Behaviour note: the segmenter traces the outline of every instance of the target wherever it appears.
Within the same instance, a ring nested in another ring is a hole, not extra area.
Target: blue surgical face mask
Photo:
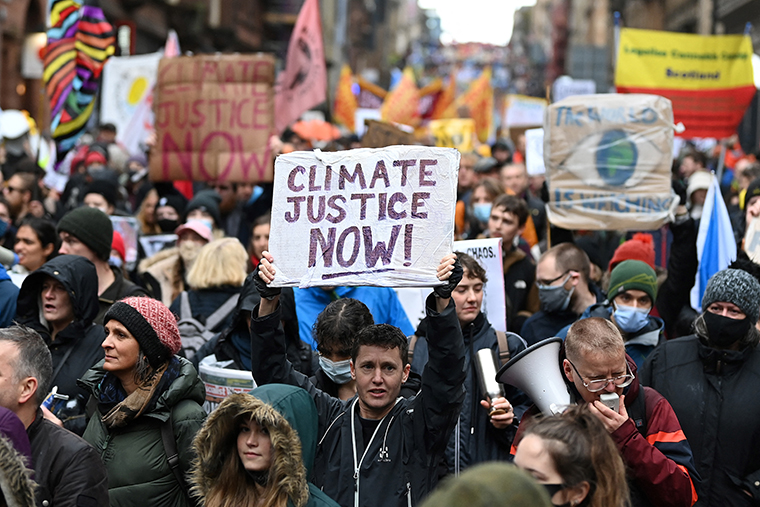
[[[117,256],[111,256],[109,259],[109,264],[117,268],[117,269],[121,269],[123,264],[123,262],[121,258]]]
[[[324,372],[334,383],[342,385],[347,383],[352,380],[350,368],[350,361],[349,359],[342,361],[334,362],[324,357],[319,356],[319,365]]]
[[[488,222],[492,206],[492,203],[474,203],[473,206],[473,214],[479,221],[483,223]]]
[[[614,320],[618,327],[625,333],[635,333],[641,330],[647,325],[649,317],[649,310],[640,309],[632,307],[619,305],[614,305]]]
[[[4,220],[0,219],[0,237],[4,237],[8,229],[9,223]]]

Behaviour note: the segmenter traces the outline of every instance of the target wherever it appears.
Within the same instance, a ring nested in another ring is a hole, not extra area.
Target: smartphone
[[[617,413],[619,412],[619,396],[615,393],[606,393],[601,395],[600,396],[600,401],[606,406],[612,410]]]

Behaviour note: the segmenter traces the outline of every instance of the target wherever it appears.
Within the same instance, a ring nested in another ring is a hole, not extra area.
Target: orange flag
[[[491,129],[493,120],[493,89],[490,84],[491,78],[491,67],[486,67],[480,76],[471,83],[468,91],[456,101],[458,106],[466,106],[470,112],[470,116],[475,120],[476,130],[476,134],[480,142],[484,143],[487,142]]]
[[[454,107],[456,87],[456,71],[451,74],[448,85],[443,90],[436,102],[435,106],[431,115],[431,119],[435,120],[440,119],[456,118],[456,111]]]
[[[352,72],[348,64],[344,64],[341,70],[340,78],[338,83],[333,110],[333,119],[346,127],[353,133],[355,129],[355,114],[357,107],[357,100],[352,90],[353,80]]]
[[[381,114],[382,120],[414,126],[419,122],[418,103],[419,105],[419,91],[416,85],[412,69],[408,67],[404,70],[402,78],[394,90],[387,94],[381,109]]]

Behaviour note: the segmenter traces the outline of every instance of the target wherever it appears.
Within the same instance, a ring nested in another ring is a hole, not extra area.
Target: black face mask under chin
[[[703,315],[704,322],[708,333],[708,343],[718,348],[728,348],[735,343],[745,337],[752,324],[746,316],[744,319],[734,319],[706,311]]]

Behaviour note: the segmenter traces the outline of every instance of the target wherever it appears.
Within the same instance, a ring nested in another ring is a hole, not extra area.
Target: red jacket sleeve
[[[669,403],[653,389],[645,388],[639,395],[646,393],[647,429],[645,439],[630,418],[621,426],[612,435],[636,484],[655,507],[690,507],[698,500],[692,477],[698,477],[694,466],[692,452],[675,414]]]

